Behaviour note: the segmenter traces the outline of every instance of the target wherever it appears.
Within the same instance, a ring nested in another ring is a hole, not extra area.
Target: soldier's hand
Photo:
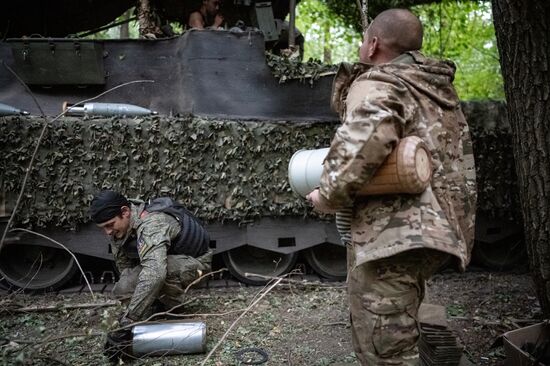
[[[313,206],[315,210],[324,213],[328,214],[337,212],[336,211],[336,210],[331,208],[327,205],[326,204],[324,199],[321,195],[319,191],[319,189],[315,189],[306,196],[306,198]]]

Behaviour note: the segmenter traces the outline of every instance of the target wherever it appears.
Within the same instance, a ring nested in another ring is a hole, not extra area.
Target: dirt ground
[[[257,347],[266,351],[270,359],[264,365],[356,365],[351,343],[345,287],[344,283],[322,283],[303,285],[294,283],[276,286],[254,307],[249,310],[207,361],[205,365],[239,365],[235,352],[246,347]],[[111,327],[123,308],[119,305],[72,310],[62,309],[62,305],[113,302],[112,298],[101,295],[94,300],[90,294],[68,295],[29,295],[12,293],[3,295],[0,301],[0,365],[108,365],[109,361],[103,354],[105,331]],[[502,348],[489,348],[503,332],[536,322],[541,316],[530,278],[526,273],[494,273],[471,270],[464,274],[446,273],[436,275],[428,284],[428,299],[430,303],[446,306],[450,326],[456,333],[470,361],[477,365],[501,365],[505,354]],[[262,287],[230,287],[221,289],[193,290],[189,293],[189,302],[185,309],[185,314],[197,314],[191,318],[204,320],[208,327],[207,346],[210,351],[244,310],[260,295]],[[200,365],[207,354],[196,355],[153,357],[118,363],[137,365]],[[43,306],[56,305],[57,311],[16,313],[15,309],[24,306]]]

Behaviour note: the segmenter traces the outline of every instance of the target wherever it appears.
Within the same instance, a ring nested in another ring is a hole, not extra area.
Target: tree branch
[[[40,312],[49,312],[66,310],[70,310],[92,308],[98,308],[115,306],[119,305],[119,301],[109,301],[101,303],[96,303],[68,304],[55,305],[43,306],[31,306],[15,308],[9,308],[9,304],[6,306],[4,303],[2,309],[0,309],[0,313],[17,313]]]

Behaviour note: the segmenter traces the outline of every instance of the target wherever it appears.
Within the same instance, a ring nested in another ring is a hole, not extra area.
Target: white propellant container
[[[330,148],[321,148],[323,149],[309,150],[300,150],[293,155],[289,163],[288,172],[288,177],[290,185],[293,191],[303,197],[319,186],[320,179],[323,169],[323,162]]]

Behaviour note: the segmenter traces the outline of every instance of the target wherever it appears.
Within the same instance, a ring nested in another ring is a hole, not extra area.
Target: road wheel
[[[259,248],[248,246],[243,246],[222,253],[222,257],[225,264],[231,274],[240,281],[252,285],[261,285],[265,284],[270,280],[260,277],[256,277],[246,276],[247,273],[258,274],[263,276],[276,277],[283,275],[287,273],[294,268],[297,257],[297,253],[283,254]]]
[[[73,277],[77,270],[77,266],[72,256],[64,250],[56,248],[37,245],[10,244],[3,247],[0,257],[0,274],[6,282],[15,287],[27,290],[57,290],[67,283]]]
[[[520,265],[527,263],[527,255],[525,245],[522,234],[517,234],[505,239],[491,243],[481,242],[476,242],[473,249],[473,261],[490,269],[500,271],[510,270]]]
[[[325,243],[326,244],[321,244],[306,250],[304,254],[307,261],[311,268],[317,273],[323,277],[331,280],[344,281],[347,275],[346,248],[342,246]]]

